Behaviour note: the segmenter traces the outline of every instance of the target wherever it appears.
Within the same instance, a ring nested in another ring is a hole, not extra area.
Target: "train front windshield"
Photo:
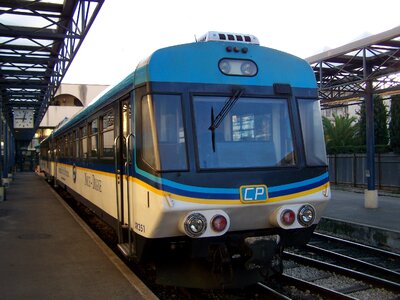
[[[193,96],[193,110],[194,128],[198,167],[203,170],[212,169],[237,169],[283,167],[296,166],[298,158],[293,136],[293,119],[289,112],[289,104],[287,99],[277,98],[257,98],[243,97],[239,95],[236,100],[232,97],[210,96]],[[152,168],[159,171],[185,171],[189,169],[184,121],[181,96],[175,95],[149,95],[142,98],[142,159]],[[304,145],[306,163],[310,166],[326,166],[326,158],[319,104],[318,100],[298,99],[300,123]],[[187,115],[189,121],[193,119]]]
[[[293,166],[296,162],[288,105],[288,101],[284,99],[273,99],[240,97],[233,105],[229,105],[229,101],[233,98],[210,96],[194,96],[194,106],[195,130],[196,131],[199,165],[201,169],[244,168],[272,167]],[[219,122],[218,126],[212,126],[217,119]]]

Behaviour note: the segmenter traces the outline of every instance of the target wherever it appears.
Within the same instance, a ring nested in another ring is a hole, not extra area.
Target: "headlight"
[[[241,64],[241,71],[242,75],[247,76],[253,76],[257,73],[257,69],[254,63],[250,61],[246,61]]]
[[[204,233],[207,227],[207,221],[205,217],[201,214],[199,213],[196,213],[189,215],[186,219],[184,223],[184,229],[187,235],[191,237],[198,237]]]
[[[221,60],[220,60],[218,64],[219,69],[222,73],[226,75],[245,76],[254,76],[257,74],[258,70],[257,66],[255,62],[247,59],[233,59],[225,58]]]
[[[221,60],[219,63],[219,69],[220,69],[222,73],[226,74],[230,74],[231,68],[230,64],[228,60]]]
[[[313,222],[315,218],[315,212],[314,208],[310,205],[305,205],[301,207],[298,214],[298,222],[303,226],[310,226]]]

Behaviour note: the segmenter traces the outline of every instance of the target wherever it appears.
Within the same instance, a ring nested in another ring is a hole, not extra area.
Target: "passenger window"
[[[75,136],[74,141],[75,141],[74,150],[74,156],[75,158],[79,158],[79,153],[80,155],[79,148],[79,130],[75,130],[77,131],[74,131]]]
[[[71,158],[75,157],[74,156],[74,132],[71,132],[69,135],[69,146],[68,144],[69,150],[69,155],[67,155]]]
[[[90,157],[93,158],[97,158],[98,150],[98,120],[96,119],[90,123]]]
[[[114,156],[114,147],[113,149],[114,141],[114,115],[113,110],[109,110],[101,119],[101,125],[102,123],[101,133],[101,157],[104,158],[113,158]]]
[[[84,126],[80,128],[81,136],[80,144],[80,148],[81,154],[80,152],[80,157],[85,159],[86,157],[87,159],[87,148],[88,150],[87,143],[87,128],[88,127]]]

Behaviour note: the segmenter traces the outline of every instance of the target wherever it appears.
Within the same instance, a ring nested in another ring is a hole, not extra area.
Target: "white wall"
[[[109,86],[105,85],[97,85],[75,84],[61,84],[55,95],[55,96],[66,95],[72,95],[80,100],[85,107],[104,90]],[[41,122],[39,127],[54,127],[58,125],[65,117],[70,118],[78,112],[83,109],[83,107],[69,106],[49,106],[47,111]]]

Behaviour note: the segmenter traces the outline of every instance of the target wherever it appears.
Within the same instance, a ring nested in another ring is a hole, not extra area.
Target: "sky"
[[[400,0],[382,0],[378,1],[364,0],[274,0],[203,0],[199,1],[181,0],[106,0],[62,82],[64,83],[114,84],[133,71],[138,63],[159,48],[193,42],[198,37],[209,31],[235,32],[255,35],[263,46],[277,49],[304,58],[338,47],[365,37],[389,30],[400,25],[399,13],[400,7]]]

